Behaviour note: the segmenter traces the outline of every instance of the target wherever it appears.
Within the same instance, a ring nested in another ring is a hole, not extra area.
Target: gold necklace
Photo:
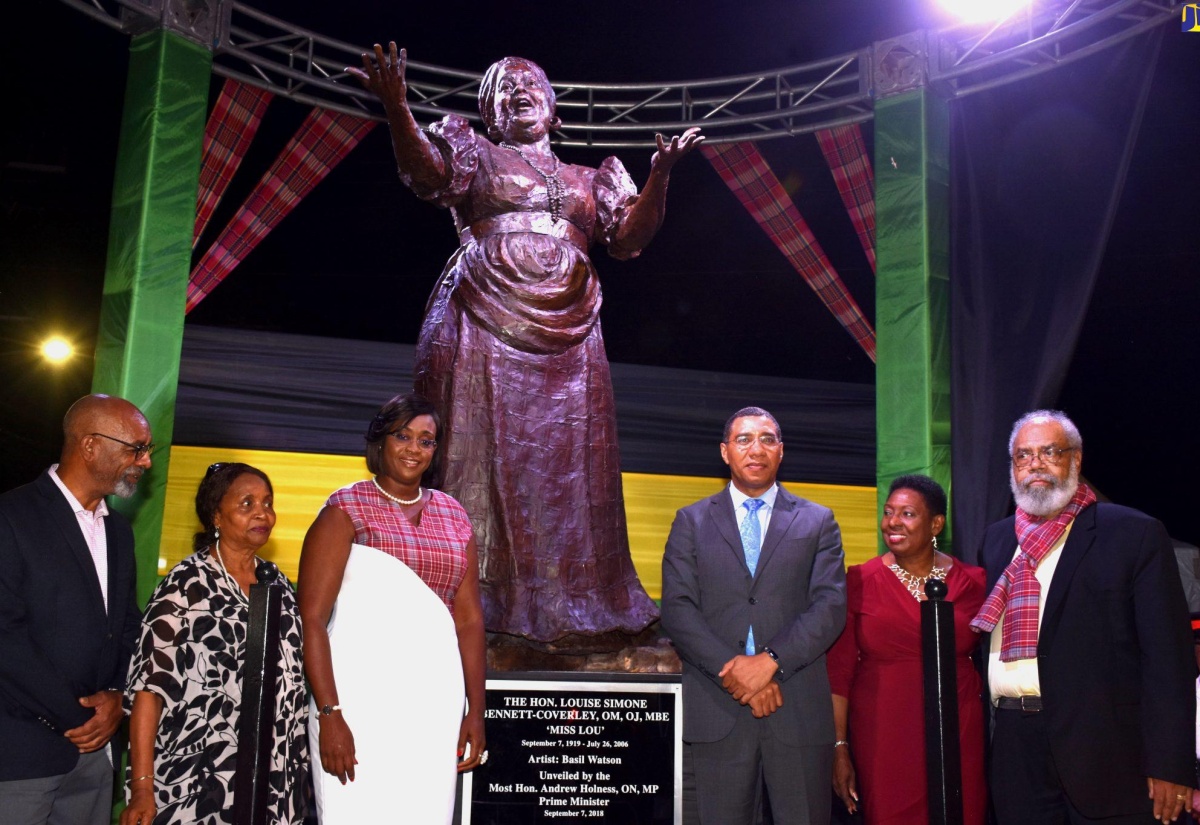
[[[944,581],[946,574],[946,569],[935,565],[926,576],[917,576],[905,570],[897,563],[893,563],[887,566],[895,574],[911,595],[919,601],[923,600],[924,586],[928,581],[933,579]]]

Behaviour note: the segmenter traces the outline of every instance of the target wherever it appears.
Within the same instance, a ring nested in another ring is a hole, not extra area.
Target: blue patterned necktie
[[[740,535],[747,565],[752,577],[755,575],[761,549],[762,533],[760,521],[756,512],[766,503],[762,500],[755,498],[748,498],[742,503],[748,512],[741,522]],[[748,631],[745,648],[746,654],[751,656],[756,654],[753,630],[751,626]]]

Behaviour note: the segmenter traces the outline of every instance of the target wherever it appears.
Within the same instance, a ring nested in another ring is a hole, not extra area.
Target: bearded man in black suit
[[[995,708],[991,765],[991,796],[999,825],[1170,822],[1191,806],[1191,788],[1195,782],[1195,670],[1188,614],[1170,540],[1161,523],[1133,509],[1096,501],[1096,496],[1079,478],[1083,448],[1078,429],[1064,413],[1040,409],[1017,420],[1010,437],[1011,485],[1017,507],[1016,515],[993,525],[986,532],[981,555],[992,591],[972,626],[991,633],[987,678]]]

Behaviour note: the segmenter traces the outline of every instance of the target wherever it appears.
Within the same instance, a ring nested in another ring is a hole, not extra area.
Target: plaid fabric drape
[[[857,233],[859,240],[874,273],[876,269],[875,244],[875,209],[873,172],[858,123],[816,132],[816,137]]]
[[[805,221],[756,147],[750,142],[716,145],[702,144],[701,149],[721,177],[803,278],[872,360],[876,360],[876,346],[874,330],[833,268]]]
[[[271,168],[251,193],[239,211],[192,271],[189,285],[186,312],[190,311],[229,274],[232,270],[358,143],[377,124],[353,116],[314,108]]]
[[[193,243],[194,249],[241,162],[260,124],[264,112],[272,97],[271,92],[227,78],[207,122],[203,144]]]

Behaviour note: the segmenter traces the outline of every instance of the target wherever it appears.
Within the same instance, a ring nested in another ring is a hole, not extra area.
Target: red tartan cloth
[[[876,272],[875,241],[875,206],[873,172],[859,124],[851,125],[816,132],[817,139],[873,272]]]
[[[721,177],[803,278],[872,360],[876,360],[875,334],[870,324],[837,274],[803,218],[758,150],[751,142],[733,144],[702,144],[701,149]]]
[[[371,480],[356,483],[335,491],[325,503],[348,513],[355,530],[355,543],[375,548],[400,560],[416,573],[443,601],[453,614],[455,597],[466,570],[466,548],[472,536],[472,527],[465,511],[453,498],[437,490],[426,490],[428,499],[422,512],[419,525],[415,525],[404,515],[399,506],[382,495]]]
[[[239,211],[194,269],[190,278],[186,311],[190,311],[230,273],[250,252],[358,143],[377,123],[348,115],[314,108],[280,156],[249,196]]]
[[[207,123],[203,145],[193,244],[194,249],[238,168],[260,124],[264,112],[272,97],[271,92],[227,78]]]

